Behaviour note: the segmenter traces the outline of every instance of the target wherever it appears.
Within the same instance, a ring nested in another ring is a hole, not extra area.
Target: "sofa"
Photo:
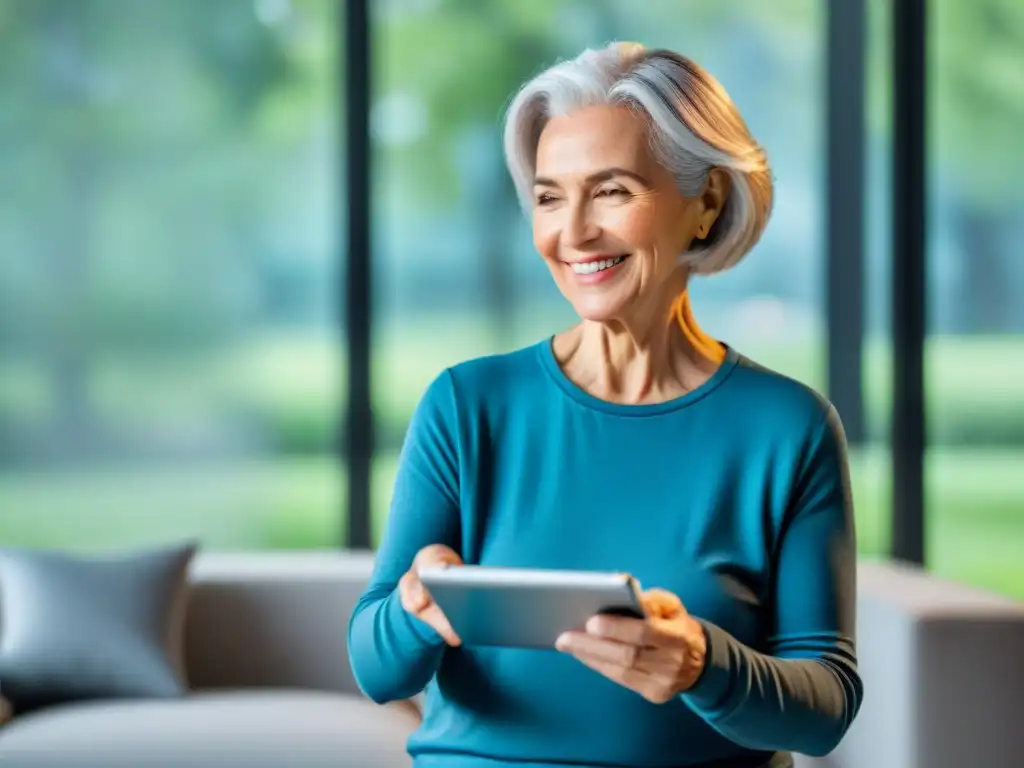
[[[370,554],[328,553],[276,553],[242,554],[200,553],[191,564],[184,644],[189,693],[180,699],[110,700],[62,705],[15,717],[0,728],[0,766],[7,768],[284,768],[403,768],[411,764],[405,743],[420,721],[416,704],[408,701],[380,707],[361,695],[352,677],[346,651],[347,621],[372,567]]]
[[[889,562],[860,562],[858,573],[857,628],[859,666],[866,690],[861,711],[837,749],[823,759],[798,758],[797,768],[1024,768],[1024,738],[1019,730],[1024,718],[1024,603],[927,574],[916,567]]]
[[[180,699],[102,701],[59,706],[17,717],[0,728],[0,768],[191,768],[195,766],[386,768],[410,765],[405,743],[419,722],[418,700],[379,706],[362,697],[352,677],[345,650],[348,616],[370,573],[373,556],[363,553],[321,553],[199,554],[190,568],[185,647],[190,692]],[[842,744],[827,758],[797,758],[800,768],[1019,768],[1024,765],[1024,742],[1015,729],[1024,719],[1024,604],[933,578],[916,569],[895,564],[862,562],[859,567],[859,653],[866,694],[862,711]]]

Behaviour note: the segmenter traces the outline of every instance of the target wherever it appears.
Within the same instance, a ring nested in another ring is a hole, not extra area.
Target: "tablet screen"
[[[498,568],[482,566],[448,566],[421,570],[420,578],[459,636],[465,646],[492,646],[553,649],[556,640],[563,632],[582,629],[589,618],[599,613],[643,617],[639,584],[629,574],[600,572]]]

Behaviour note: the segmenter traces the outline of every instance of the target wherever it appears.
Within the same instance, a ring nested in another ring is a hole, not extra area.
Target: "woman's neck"
[[[688,291],[682,291],[673,301],[668,310],[657,312],[650,322],[639,324],[584,322],[555,337],[553,348],[555,356],[566,375],[586,391],[603,400],[627,404],[648,404],[671,400],[697,388],[707,381],[724,361],[725,349],[702,330],[693,316]]]

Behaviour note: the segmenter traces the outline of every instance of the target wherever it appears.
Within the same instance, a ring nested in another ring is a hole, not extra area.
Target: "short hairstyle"
[[[711,169],[719,166],[731,176],[731,188],[722,211],[711,231],[703,240],[695,240],[682,258],[696,274],[711,274],[729,269],[738,263],[760,239],[772,210],[773,182],[766,152],[752,137],[740,113],[718,81],[691,60],[667,49],[647,49],[636,43],[614,43],[597,50],[588,49],[572,60],[559,62],[527,82],[513,98],[507,112],[504,131],[505,158],[524,210],[531,211],[537,149],[543,127],[553,117],[594,105],[621,105],[635,110],[648,122],[653,154],[673,174],[681,193],[689,198],[700,193]]]

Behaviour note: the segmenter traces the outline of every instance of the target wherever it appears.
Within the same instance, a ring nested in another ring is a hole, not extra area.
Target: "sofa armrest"
[[[1024,766],[1024,745],[1017,732],[1024,713],[1024,604],[931,575],[918,568],[894,563],[861,562],[858,571],[858,661],[865,688],[864,706],[844,740],[832,754],[820,760],[800,759],[797,766],[837,768],[957,768],[964,766]]]
[[[186,666],[191,689],[254,687],[295,687],[355,694],[360,693],[351,673],[347,651],[348,619],[369,579],[373,563],[373,553],[335,552],[200,553],[192,564],[186,627]]]

